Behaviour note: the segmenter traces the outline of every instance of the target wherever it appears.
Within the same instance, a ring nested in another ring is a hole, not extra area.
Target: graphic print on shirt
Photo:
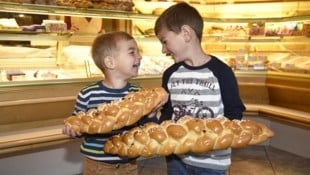
[[[173,110],[175,117],[176,122],[178,120],[183,116],[188,115],[194,116],[194,117],[202,119],[203,118],[214,118],[214,113],[210,107],[204,106],[203,101],[199,101],[196,99],[192,98],[192,100],[186,104],[177,104],[173,106]]]
[[[189,115],[198,118],[214,118],[223,112],[222,102],[219,87],[218,80],[208,68],[204,68],[199,70],[195,72],[190,71],[185,68],[181,66],[178,71],[174,72],[171,76],[168,83],[168,87],[171,93],[171,101],[173,109],[173,120],[176,121],[185,115]]]

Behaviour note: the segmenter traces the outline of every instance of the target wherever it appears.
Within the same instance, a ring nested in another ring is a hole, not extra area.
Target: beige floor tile
[[[309,175],[310,173],[310,159],[304,158],[288,152],[277,149],[270,147],[266,147],[266,151],[272,165],[276,174],[277,175]]]
[[[270,163],[268,161],[264,161],[258,160],[248,159],[250,160],[243,160],[233,161],[231,166],[229,170],[229,175],[274,175],[274,173]]]

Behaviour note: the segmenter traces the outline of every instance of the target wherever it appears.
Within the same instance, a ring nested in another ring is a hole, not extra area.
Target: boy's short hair
[[[191,27],[195,32],[201,42],[203,30],[203,20],[197,9],[184,2],[182,2],[173,5],[166,9],[159,17],[156,21],[155,26],[155,33],[157,36],[161,29],[165,28],[170,31],[172,31],[176,33],[180,33],[182,25],[187,25]]]
[[[126,41],[135,39],[131,36],[131,35],[125,32],[121,31],[116,31],[118,32],[113,32],[102,34],[96,37],[92,45],[91,52],[92,57],[97,67],[102,71],[104,70],[104,58],[108,56],[114,56],[118,51],[118,42],[124,40]]]

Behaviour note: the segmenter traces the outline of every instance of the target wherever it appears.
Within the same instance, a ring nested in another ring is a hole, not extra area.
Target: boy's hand
[[[62,133],[71,137],[78,137],[82,135],[82,133],[74,131],[74,129],[73,131],[69,125],[64,125],[64,127],[62,129]]]
[[[168,92],[163,99],[152,111],[152,113],[157,111],[166,103],[167,103],[169,96]]]
[[[168,94],[166,95],[165,96],[161,102],[151,111],[152,112],[148,114],[148,118],[156,117],[158,120],[158,113],[159,111],[165,103],[167,103],[169,96]]]

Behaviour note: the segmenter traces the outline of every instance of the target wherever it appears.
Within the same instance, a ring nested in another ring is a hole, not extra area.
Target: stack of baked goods
[[[35,4],[51,5],[55,5],[55,0],[1,0],[7,2],[20,3]]]
[[[81,8],[91,8],[102,9],[115,10],[132,11],[133,9],[134,3],[131,1],[133,0],[56,0],[56,3],[57,5],[74,7]]]

